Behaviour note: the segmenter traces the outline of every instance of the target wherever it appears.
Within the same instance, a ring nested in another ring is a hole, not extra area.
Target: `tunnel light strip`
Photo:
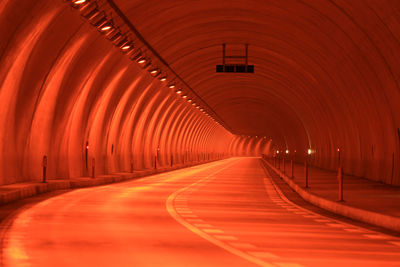
[[[144,69],[152,65],[153,67],[148,70],[151,76],[155,78],[163,74],[159,80],[165,82],[169,79],[161,67],[157,67],[152,63],[151,58],[145,54],[149,54],[159,62],[159,65],[163,65],[172,74],[171,81],[176,79],[186,88],[184,92],[191,92],[190,94],[200,105],[193,103],[192,105],[203,112],[206,116],[211,118],[218,117],[218,121],[222,122],[223,127],[232,132],[226,124],[205,102],[201,97],[174,72],[171,68],[140,34],[115,4],[112,0],[63,0],[69,2],[71,6],[79,11],[81,16],[87,19],[90,24],[98,29],[97,30],[117,47],[118,47],[123,54],[128,54],[131,60],[136,62]],[[175,83],[166,85],[171,89],[176,87]],[[214,115],[213,116],[204,110],[210,110]],[[146,53],[142,52],[141,47],[143,47]],[[133,40],[130,36],[134,36],[135,42]],[[188,97],[185,95],[184,99]],[[182,94],[177,92],[178,95]],[[190,99],[189,103],[193,100]]]

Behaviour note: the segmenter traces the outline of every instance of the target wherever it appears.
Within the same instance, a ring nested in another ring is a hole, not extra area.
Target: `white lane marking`
[[[187,214],[194,213],[190,210],[178,210],[176,211],[180,214]]]
[[[192,223],[200,223],[205,221],[201,219],[192,219],[189,218],[185,220]]]
[[[212,228],[213,226],[209,224],[203,223],[195,223],[194,226],[204,228],[202,227],[207,228]]]
[[[282,267],[304,267],[303,265],[295,263],[285,262],[280,262],[282,263],[275,262],[276,265]]]
[[[348,232],[355,233],[361,233],[366,231],[360,230],[362,229],[350,228],[345,228],[344,230]]]
[[[179,216],[174,209],[173,205],[173,201],[177,195],[191,187],[205,181],[210,177],[226,169],[232,165],[238,162],[238,160],[234,160],[233,162],[213,173],[194,183],[193,184],[180,189],[169,196],[166,202],[166,206],[167,210],[172,217],[178,222],[194,233],[198,235],[217,246],[221,247],[231,253],[260,266],[267,267],[274,267],[274,265],[268,263],[263,261],[256,257],[250,255],[244,252],[226,244],[223,242],[203,232],[186,221]]]
[[[345,226],[341,224],[333,223],[327,223],[326,225],[331,227],[338,228],[344,228]]]
[[[235,242],[228,242],[228,244],[237,248],[244,249],[255,249],[258,248],[254,245],[249,243]]]
[[[233,241],[234,240],[238,240],[238,238],[233,236],[223,235],[214,235],[215,238],[222,240],[229,240]]]
[[[394,241],[392,241],[388,242],[396,246],[400,246],[400,242]]]
[[[194,218],[195,218],[199,216],[192,214],[180,214],[181,217]]]
[[[247,253],[259,258],[273,259],[277,259],[280,258],[280,257],[272,253],[261,251],[247,251]]]
[[[303,217],[308,218],[319,218],[319,216],[313,215],[303,215]]]
[[[206,229],[201,229],[203,232],[208,233],[214,234],[216,233],[218,234],[223,233],[225,232],[219,229],[212,229],[208,228]]]
[[[363,236],[373,239],[382,240],[387,239],[387,237],[382,235],[374,234],[364,234]]]
[[[317,219],[314,221],[322,223],[328,223],[333,222],[331,220],[323,219]]]
[[[175,203],[175,209],[178,210],[190,210],[187,205],[176,205]]]

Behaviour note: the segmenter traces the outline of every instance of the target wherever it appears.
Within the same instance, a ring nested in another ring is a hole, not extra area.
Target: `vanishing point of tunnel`
[[[212,266],[263,266],[286,267],[325,266],[400,266],[400,0],[0,0],[0,267],[86,266],[189,267]]]

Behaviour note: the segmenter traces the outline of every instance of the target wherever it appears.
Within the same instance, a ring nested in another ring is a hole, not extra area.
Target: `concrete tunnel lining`
[[[96,174],[130,171],[132,162],[136,170],[153,168],[154,157],[160,147],[158,162],[160,167],[169,167],[171,155],[178,165],[188,160],[197,161],[206,154],[231,156],[269,154],[276,150],[298,150],[297,157],[301,162],[308,148],[313,148],[312,165],[333,170],[337,164],[337,148],[341,149],[344,168],[347,173],[395,185],[400,185],[400,114],[399,109],[400,97],[398,80],[400,56],[399,41],[399,7],[395,1],[314,1],[268,2],[268,6],[262,1],[156,1],[114,1],[145,39],[215,112],[231,128],[232,132],[217,124],[136,63],[115,47],[65,1],[19,1],[3,0],[0,6],[0,63],[0,125],[1,129],[0,184],[40,180],[43,154],[48,156],[48,176],[56,179],[88,176],[91,166],[85,167],[85,146],[89,142],[89,158],[96,158]],[[256,66],[256,74],[231,76],[215,73],[215,65],[221,63],[221,43],[233,44],[233,53],[241,53],[239,44],[249,43],[249,61]]]

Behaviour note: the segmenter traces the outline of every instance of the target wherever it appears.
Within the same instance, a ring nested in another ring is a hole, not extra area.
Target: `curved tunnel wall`
[[[1,62],[0,75],[0,124],[1,129],[0,184],[40,180],[42,175],[42,159],[45,154],[48,158],[48,178],[64,178],[88,176],[95,158],[96,174],[149,169],[154,168],[156,157],[158,168],[165,168],[171,165],[192,163],[225,157],[233,135],[178,96],[157,79],[128,59],[79,16],[76,12],[60,1],[2,1],[0,5]]]
[[[255,155],[276,150],[297,150],[296,158],[301,161],[309,147],[314,151],[311,157],[312,165],[335,170],[338,163],[337,148],[340,148],[345,172],[391,184],[400,185],[400,104],[399,76],[400,42],[399,9],[397,1],[299,1],[289,2],[279,1],[269,5],[254,4],[246,5],[245,1],[220,2],[216,1],[162,1],[156,10],[151,1],[115,1],[130,18],[139,31],[191,86],[232,126],[255,134],[251,137],[233,135],[177,97],[160,82],[127,58],[63,1],[22,1],[2,0],[0,4],[0,160],[0,184],[40,179],[42,156],[48,155],[49,177],[64,178],[88,175],[92,158],[96,158],[96,173],[105,173],[144,169],[152,168],[155,155],[160,166],[167,166],[172,161],[180,163],[211,159],[221,155]],[[210,65],[219,64],[221,38],[228,43],[241,43],[243,39],[251,40],[250,61],[255,64],[257,72],[251,78],[242,76],[228,80],[208,69]],[[256,141],[256,133],[266,136],[266,140]],[[240,14],[240,23],[231,14]],[[88,143],[88,160],[86,164],[86,143]],[[226,28],[235,27],[233,34]],[[248,89],[243,97],[243,85]],[[220,25],[216,30],[211,25]]]

